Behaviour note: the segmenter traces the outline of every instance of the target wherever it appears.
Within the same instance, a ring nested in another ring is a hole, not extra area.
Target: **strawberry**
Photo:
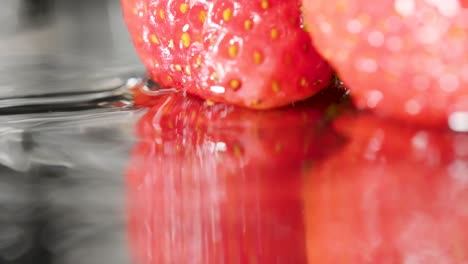
[[[155,98],[153,108],[143,116],[137,127],[137,133],[140,140],[135,147],[127,171],[128,209],[128,235],[135,262],[139,264],[166,263],[289,263],[306,264],[306,260],[301,191],[301,173],[311,160],[317,160],[332,151],[339,142],[323,123],[323,111],[308,104],[280,110],[256,111],[221,104],[209,105],[197,98],[176,93]]]
[[[349,87],[357,105],[361,108],[375,109],[379,114],[423,124],[440,126],[445,124],[458,112],[468,112],[468,6],[465,1],[453,0],[442,1],[406,0],[355,1],[351,0],[303,0],[305,20],[318,50],[335,68],[340,76]]]
[[[332,71],[328,64],[320,57],[313,47],[309,35],[303,30],[299,0],[288,1],[276,0],[242,0],[232,1],[214,0],[210,1],[184,0],[163,1],[159,0],[122,0],[124,16],[137,51],[153,80],[163,87],[174,87],[216,102],[222,102],[257,109],[265,109],[282,106],[307,98],[325,88],[331,79]]]
[[[343,136],[349,139],[347,144],[327,159],[315,164],[314,168],[305,179],[304,189],[307,241],[309,263],[346,263],[350,264],[371,263],[466,263],[468,259],[468,135],[449,132],[416,128],[368,115],[353,115],[340,118],[334,124],[334,128]]]

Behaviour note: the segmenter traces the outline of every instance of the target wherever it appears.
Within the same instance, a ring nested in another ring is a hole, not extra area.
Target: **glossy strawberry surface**
[[[303,29],[300,8],[300,1],[264,0],[238,0],[234,1],[214,0],[210,1],[194,0],[122,0],[124,16],[136,48],[152,79],[164,87],[174,87],[213,101],[227,103],[257,109],[266,109],[286,105],[309,97],[327,86],[332,76],[332,71],[328,64],[320,57],[313,47],[310,37]]]
[[[307,263],[305,247],[303,208],[301,192],[302,172],[314,160],[318,160],[329,154],[340,142],[328,128],[323,119],[324,105],[306,104],[286,109],[267,111],[255,111],[224,105],[208,105],[203,101],[193,97],[177,93],[159,97],[152,102],[155,106],[140,120],[137,130],[140,141],[135,146],[127,172],[128,214],[128,237],[133,257],[136,264],[163,263],[192,263],[196,264],[241,263]],[[320,102],[337,102],[344,95],[338,91],[321,97]]]
[[[454,112],[468,112],[468,6],[466,1],[452,0],[442,1],[404,0],[359,1],[349,0],[304,0],[304,15],[315,45],[322,55],[332,64],[349,87],[354,98],[359,107],[373,109],[379,114],[428,125],[444,125]]]
[[[345,146],[325,160],[318,163],[305,179],[304,190],[308,257],[310,263],[336,264],[341,263],[423,263],[427,264],[448,263],[467,263],[468,256],[468,134],[463,134],[406,126],[387,120],[368,115],[353,115],[340,118],[333,124],[338,133],[347,139]]]

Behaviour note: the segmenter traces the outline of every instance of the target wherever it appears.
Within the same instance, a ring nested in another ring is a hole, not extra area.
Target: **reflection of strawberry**
[[[305,19],[310,28],[316,47],[335,67],[343,79],[351,87],[351,93],[360,107],[376,109],[379,113],[432,125],[439,125],[446,121],[448,115],[455,111],[468,111],[468,5],[458,0],[435,1],[417,0],[390,0],[368,1],[342,0],[303,0],[305,12]]]
[[[314,167],[314,170],[306,180],[304,192],[305,198],[308,253],[310,263],[423,263],[427,264],[450,263],[467,263],[468,256],[468,135],[451,133],[440,131],[432,131],[394,125],[387,121],[368,116],[353,116],[337,121],[335,125],[349,140],[348,145],[330,158]]]
[[[138,264],[163,263],[198,263],[202,264],[235,263],[306,263],[302,206],[300,190],[302,168],[309,164],[308,160],[316,159],[332,150],[327,145],[333,146],[335,139],[323,126],[320,111],[306,105],[287,110],[264,111],[258,112],[222,105],[208,105],[202,101],[179,94],[160,96],[155,106],[141,120],[137,128],[140,140],[134,151],[127,175],[129,210],[129,240]]]
[[[266,0],[256,1],[247,0],[227,1],[137,0],[122,0],[124,15],[136,48],[151,77],[164,87],[176,87],[213,101],[224,102],[259,109],[263,109],[281,106],[309,97],[327,86],[332,74],[331,69],[312,47],[310,37],[302,28],[299,1]]]

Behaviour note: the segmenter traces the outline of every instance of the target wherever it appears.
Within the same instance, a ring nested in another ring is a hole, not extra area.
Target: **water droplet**
[[[421,110],[421,106],[419,102],[413,99],[406,101],[405,108],[406,112],[410,114],[410,115],[414,115],[418,114]]]
[[[225,93],[225,88],[222,86],[212,86],[211,85],[210,90],[215,93],[221,94]]]
[[[328,34],[332,32],[332,26],[327,22],[321,22],[319,26],[321,31],[324,33]]]
[[[418,37],[419,41],[424,44],[428,44],[435,43],[439,38],[441,34],[440,33],[437,29],[430,26],[426,26],[426,27],[421,28],[418,33],[419,36]]]
[[[460,132],[468,132],[468,112],[455,112],[451,114],[450,113],[448,121],[449,125],[449,126],[453,131]]]
[[[418,133],[412,138],[412,143],[413,147],[420,150],[424,150],[427,147],[428,141],[429,138],[427,133],[423,131],[422,131]]]
[[[456,15],[459,12],[460,8],[460,4],[458,0],[426,0],[427,3],[437,8],[438,11],[444,16],[448,17],[452,17]]]
[[[227,150],[227,146],[225,142],[208,142],[210,143],[209,145],[211,152],[226,152]]]
[[[404,17],[412,15],[415,9],[415,5],[414,0],[395,0],[394,4],[394,8],[397,13]]]
[[[382,130],[378,130],[371,138],[368,145],[365,153],[364,156],[367,160],[375,160],[376,156],[376,153],[381,149],[384,138],[384,133]]]
[[[381,91],[375,90],[371,90],[367,95],[367,106],[370,108],[375,108],[378,104],[383,98],[383,94]]]
[[[364,72],[368,72],[371,73],[376,71],[378,66],[375,60],[370,58],[361,58],[357,60],[356,61],[356,67],[360,70]]]
[[[448,174],[454,179],[465,185],[468,184],[468,164],[464,161],[460,160],[456,160],[452,162],[448,168]]]
[[[459,84],[459,80],[457,76],[452,74],[443,74],[439,79],[439,85],[442,90],[448,92],[453,92],[458,89],[460,82]]]
[[[175,93],[179,91],[175,88],[162,88],[161,85],[153,81],[152,79],[148,78],[149,79],[144,80],[144,84],[142,87],[141,91],[145,94],[151,96],[157,96],[169,93]]]
[[[368,41],[370,45],[375,47],[379,47],[383,45],[385,40],[384,35],[382,32],[378,31],[373,31],[369,33],[368,37]]]
[[[362,31],[362,25],[360,21],[356,19],[353,19],[349,21],[348,20],[347,27],[348,32],[353,33],[351,34],[356,34]]]

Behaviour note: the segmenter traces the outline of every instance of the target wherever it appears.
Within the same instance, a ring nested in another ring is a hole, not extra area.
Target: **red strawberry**
[[[432,1],[426,0],[387,0],[373,1],[337,0],[303,0],[305,10],[304,15],[317,49],[334,65],[340,76],[351,89],[352,94],[360,107],[374,109],[379,113],[431,125],[440,125],[446,122],[448,116],[458,111],[468,111],[468,6],[465,2],[457,0]]]
[[[222,102],[258,109],[266,109],[285,105],[309,97],[327,86],[332,76],[332,71],[328,65],[317,53],[312,46],[310,36],[303,30],[299,0],[288,1],[276,0],[245,0],[229,1],[215,0],[211,1],[183,0],[164,1],[160,0],[122,0],[124,15],[135,46],[152,79],[164,87],[174,87],[213,101]]]
[[[141,140],[134,149],[127,173],[128,199],[128,229],[131,248],[137,264],[182,263],[208,264],[231,263],[306,263],[301,192],[301,171],[312,159],[316,160],[331,151],[336,142],[334,135],[323,126],[321,110],[305,105],[287,110],[255,111],[223,105],[208,105],[202,101],[176,93],[159,97],[159,101],[154,100],[155,106],[141,120],[138,126],[138,133]]]
[[[423,263],[427,264],[450,263],[466,263],[468,258],[468,135],[414,128],[369,116],[348,116],[337,121],[334,127],[350,140],[346,146],[328,159],[315,164],[314,169],[307,178],[304,191],[308,251],[309,263],[340,263],[356,264],[367,263]]]

